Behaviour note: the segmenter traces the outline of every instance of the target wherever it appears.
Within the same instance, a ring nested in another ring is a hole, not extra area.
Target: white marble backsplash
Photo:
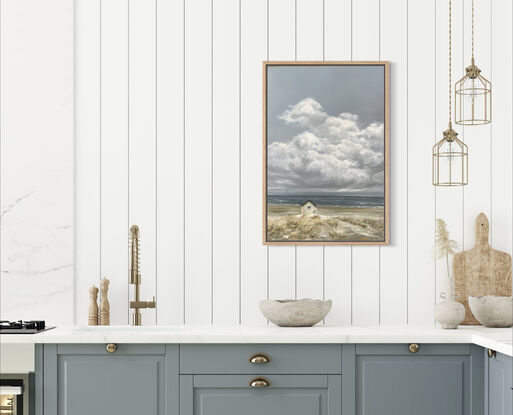
[[[0,130],[1,173],[0,178],[1,237],[0,244],[0,318],[4,320],[27,319],[44,319],[53,324],[67,324],[73,322],[73,192],[73,5],[63,0],[40,1],[31,0],[23,2],[3,2],[1,7],[0,80],[1,115]]]
[[[42,183],[37,189],[26,192],[20,196],[15,196],[16,190],[14,185],[13,197],[9,194],[11,185],[7,184],[4,192],[7,197],[2,197],[1,216],[1,290],[0,295],[2,319],[44,319],[55,322],[71,322],[72,315],[66,316],[72,308],[73,292],[73,243],[72,168],[62,168],[59,178],[50,178],[47,184]],[[51,172],[45,171],[43,166],[34,166],[34,172],[42,176],[50,176]]]

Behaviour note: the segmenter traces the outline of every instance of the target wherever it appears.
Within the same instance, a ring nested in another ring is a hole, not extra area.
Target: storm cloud
[[[291,138],[283,140],[278,137],[270,137],[270,143],[268,147],[268,189],[270,193],[323,193],[327,192],[383,195],[384,167],[384,126],[382,122],[372,122],[366,125],[361,125],[358,115],[346,112],[335,115],[327,114],[322,105],[313,98],[308,97],[287,108],[278,118],[284,124],[298,128],[299,133]]]

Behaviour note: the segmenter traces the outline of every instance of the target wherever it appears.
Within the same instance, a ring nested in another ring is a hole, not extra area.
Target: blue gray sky
[[[298,66],[269,66],[267,76],[268,176],[268,193],[273,194],[329,194],[383,196],[384,189],[384,66]]]

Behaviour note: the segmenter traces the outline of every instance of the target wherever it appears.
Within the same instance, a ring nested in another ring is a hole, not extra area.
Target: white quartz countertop
[[[328,343],[416,343],[472,343],[513,357],[513,328],[487,328],[480,326],[464,326],[454,330],[445,330],[435,326],[380,326],[372,327],[350,326],[319,326],[307,328],[282,328],[274,326],[238,326],[234,327],[222,326],[145,326],[141,327],[121,326],[108,326],[88,327],[57,328],[34,335],[0,334],[0,344],[75,343],[161,343],[165,344],[216,343]]]

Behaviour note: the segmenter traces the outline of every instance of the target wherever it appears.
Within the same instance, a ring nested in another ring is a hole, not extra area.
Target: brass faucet
[[[139,252],[140,254],[139,241],[139,227],[136,225],[132,225],[130,229],[130,284],[134,284],[134,301],[130,301],[129,308],[134,309],[132,323],[135,326],[142,326],[142,315],[139,309],[150,308],[156,308],[155,296],[153,296],[153,301],[140,301],[140,292],[141,276],[139,267],[140,263],[140,259]]]

